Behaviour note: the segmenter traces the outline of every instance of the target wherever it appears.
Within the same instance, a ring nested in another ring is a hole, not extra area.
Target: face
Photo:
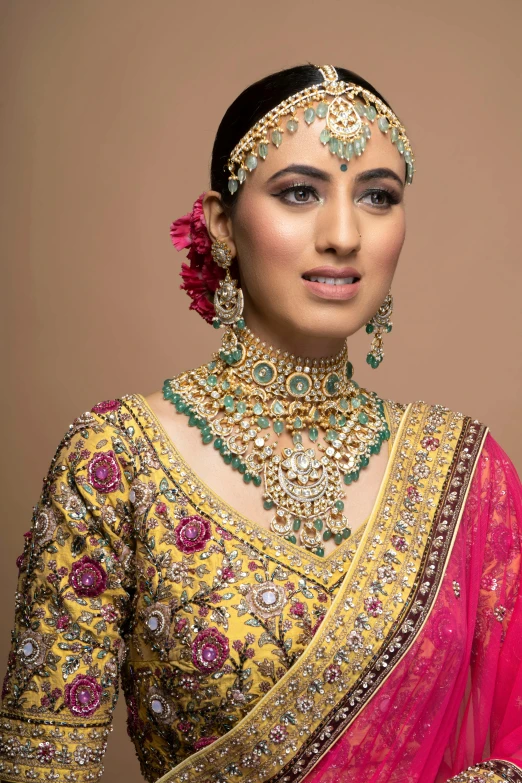
[[[244,314],[248,326],[263,339],[278,347],[287,344],[289,334],[297,345],[304,340],[309,345],[342,340],[360,329],[377,311],[389,291],[405,236],[404,190],[405,162],[387,134],[381,133],[376,123],[369,123],[372,134],[362,155],[345,162],[333,154],[318,139],[326,120],[317,119],[308,127],[300,114],[299,129],[293,134],[285,130],[281,147],[270,146],[267,158],[248,174],[236,195],[238,201],[232,217],[226,220],[206,203],[207,225],[227,241],[237,259],[245,302]]]

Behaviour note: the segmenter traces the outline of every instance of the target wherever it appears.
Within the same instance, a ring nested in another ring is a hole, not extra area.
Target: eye
[[[312,201],[319,201],[319,197],[315,188],[304,183],[296,183],[283,189],[275,195],[288,204],[295,205],[312,203]],[[314,195],[314,199],[310,197]]]
[[[378,209],[384,210],[394,205],[399,203],[401,199],[397,196],[395,192],[384,188],[378,188],[367,191],[360,200],[370,197],[370,202],[364,202]]]

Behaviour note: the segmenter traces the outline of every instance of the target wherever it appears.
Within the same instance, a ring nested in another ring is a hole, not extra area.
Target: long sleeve
[[[98,411],[94,408],[73,421],[57,449],[43,484],[42,495],[33,510],[31,529],[25,535],[24,551],[17,561],[19,569],[11,647],[3,687],[0,720],[0,779],[7,781],[52,781],[56,783],[85,783],[99,779],[103,770],[102,761],[119,687],[119,673],[125,654],[125,632],[133,591],[133,533],[128,495],[137,451],[106,402]]]
[[[474,595],[478,594],[469,686],[461,711],[461,721],[450,754],[452,759],[451,768],[460,772],[449,780],[456,783],[506,780],[522,782],[522,527],[522,490],[520,480],[510,459],[492,437],[488,435],[479,465],[481,490],[476,509],[469,566]]]

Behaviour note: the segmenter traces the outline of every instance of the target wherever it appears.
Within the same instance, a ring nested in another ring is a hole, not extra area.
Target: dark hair
[[[226,111],[218,128],[213,147],[210,174],[211,189],[220,193],[225,206],[232,208],[238,197],[239,192],[232,196],[228,189],[229,172],[227,166],[229,156],[233,148],[255,123],[282,101],[302,89],[324,81],[324,77],[316,66],[307,64],[286,69],[269,75],[248,86],[234,101]],[[389,106],[385,98],[368,82],[353,71],[335,66],[339,77],[342,81],[355,83],[369,90]]]

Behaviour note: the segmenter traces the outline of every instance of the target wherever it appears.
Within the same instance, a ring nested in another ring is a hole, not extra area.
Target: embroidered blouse
[[[407,527],[411,521],[404,511],[392,532],[393,557],[388,546],[371,584],[382,586],[363,594],[363,583],[379,553],[379,540],[365,529],[386,515],[384,488],[397,488],[404,477],[397,459],[406,453],[414,432],[403,428],[401,445],[397,436],[407,406],[385,401],[395,459],[390,458],[377,503],[366,528],[322,559],[242,517],[202,483],[178,453],[142,395],[136,394],[100,403],[74,420],[55,452],[18,563],[19,572],[12,646],[3,688],[0,721],[0,780],[19,782],[28,780],[82,783],[99,779],[120,680],[128,709],[128,726],[145,780],[195,781],[194,771],[182,772],[184,762],[208,756],[209,745],[217,748],[263,706],[280,681],[289,677],[318,634],[363,543],[365,560],[351,584],[351,594],[361,594],[363,614],[348,635],[349,648],[360,657],[372,654],[364,638],[367,631],[384,640],[386,624],[397,620],[385,611],[386,586],[395,581],[394,564],[404,562],[404,577],[393,585],[395,605],[400,608],[409,589]],[[282,748],[295,729],[312,733],[320,722],[312,690],[295,699],[295,709],[276,717],[268,727],[266,739],[254,737],[241,751],[241,774],[258,766],[264,752],[274,765],[273,749]],[[506,630],[520,573],[512,570],[505,590],[491,563],[484,573],[485,608]],[[341,658],[334,657],[319,680],[314,680],[313,667],[303,673],[329,704],[329,688],[339,691],[346,686]],[[220,777],[210,769],[224,767],[217,754],[200,780],[234,780],[234,768]],[[511,529],[509,542],[499,534],[498,546],[511,546],[520,565],[520,541]],[[422,452],[428,455],[443,443],[423,431]],[[416,560],[424,560],[422,535],[428,528],[428,514],[418,529]],[[430,415],[443,419],[445,409],[436,406]],[[456,437],[450,427],[446,454]],[[436,558],[423,564],[428,570],[437,568]],[[423,476],[424,464],[417,459],[418,476]],[[411,508],[420,499],[409,493]],[[454,595],[461,588],[453,581]]]

